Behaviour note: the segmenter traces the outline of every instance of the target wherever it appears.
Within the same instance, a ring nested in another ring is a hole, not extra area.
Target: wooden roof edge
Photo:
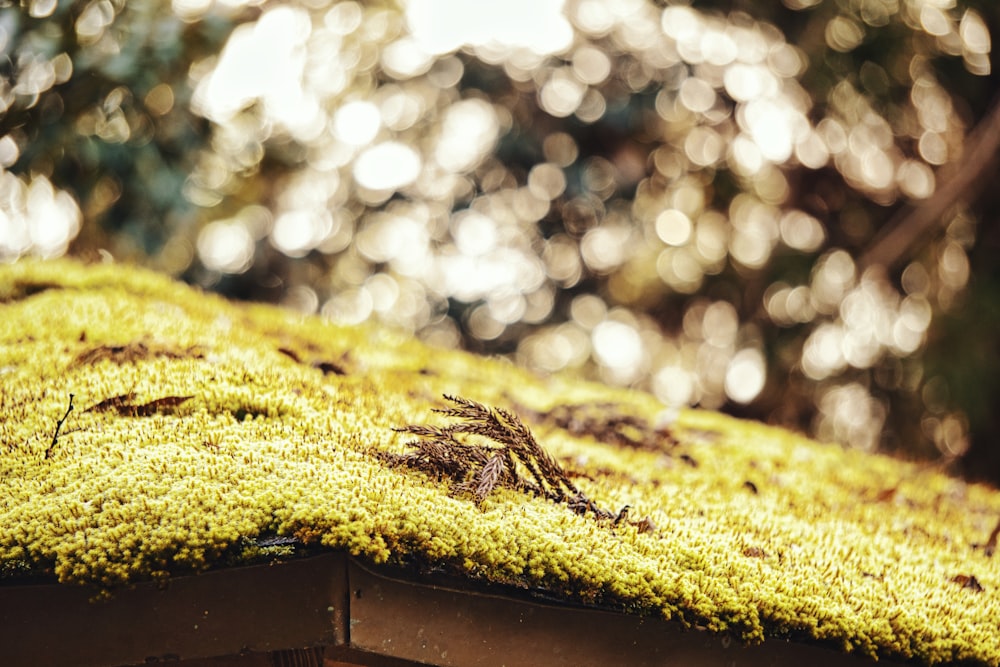
[[[82,586],[48,585],[0,586],[0,659],[10,667],[74,664],[80,667],[109,667],[169,661],[192,667],[214,667],[277,664],[389,667],[424,664],[446,667],[519,665],[576,666],[626,664],[636,667],[682,665],[696,666],[806,664],[815,667],[874,664],[870,659],[811,644],[775,639],[749,646],[729,636],[683,628],[678,622],[568,605],[538,602],[504,593],[491,593],[472,583],[469,588],[429,582],[416,577],[400,578],[399,571],[372,567],[339,551],[286,562],[217,570],[158,583],[146,582],[101,598],[99,589]]]

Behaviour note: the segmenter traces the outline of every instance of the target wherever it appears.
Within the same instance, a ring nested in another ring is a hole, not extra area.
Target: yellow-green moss
[[[0,269],[0,574],[52,572],[62,581],[107,585],[201,569],[262,552],[247,541],[262,535],[290,535],[376,561],[442,563],[483,579],[546,588],[572,600],[596,601],[755,638],[788,636],[833,642],[847,650],[935,663],[964,660],[1000,665],[1000,560],[977,549],[1000,517],[1000,493],[893,460],[820,445],[782,430],[699,411],[683,411],[672,428],[679,445],[653,431],[661,407],[649,395],[585,383],[567,375],[540,379],[502,361],[429,348],[408,337],[376,327],[343,328],[272,307],[234,305],[143,270],[62,261],[17,263]],[[585,493],[604,507],[632,506],[632,518],[650,517],[654,531],[573,514],[565,505],[498,488],[479,506],[420,473],[386,467],[372,451],[403,451],[406,438],[392,427],[441,421],[432,411],[445,392],[517,411]],[[637,418],[626,434],[648,438],[642,448],[617,447],[601,415]],[[553,407],[591,424],[582,430],[547,416]],[[74,407],[51,442],[73,394]]]

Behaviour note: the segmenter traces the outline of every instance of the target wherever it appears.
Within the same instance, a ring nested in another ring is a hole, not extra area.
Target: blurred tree
[[[1000,135],[990,43],[1000,11],[987,0],[948,4],[931,0],[784,0],[784,4],[725,0],[657,5],[642,0],[535,3],[413,0],[404,4],[303,0],[281,3],[198,0],[27,2],[0,10],[0,44],[6,56],[0,123],[0,257],[108,250],[238,297],[273,300],[350,323],[377,317],[438,342],[505,354],[542,372],[565,369],[651,390],[668,405],[697,404],[793,426],[852,446],[962,461],[966,474],[1000,480],[999,425],[991,413],[998,373],[994,200],[991,182]]]
[[[157,2],[60,2],[50,1],[30,2],[0,10],[0,29],[6,58],[4,114],[0,121],[0,133],[7,143],[9,171],[34,181],[42,178],[71,193],[79,206],[85,226],[78,245],[106,247],[117,255],[151,257],[157,255],[173,235],[198,222],[197,208],[180,194],[194,152],[204,147],[208,124],[190,112],[186,81],[191,62],[218,51],[232,25],[220,16],[210,21],[187,23]],[[9,256],[31,251],[54,255],[63,251],[73,225],[59,222],[59,215],[44,221],[50,228],[43,231],[37,215],[11,222],[0,248]],[[17,202],[8,202],[14,212],[19,212]]]

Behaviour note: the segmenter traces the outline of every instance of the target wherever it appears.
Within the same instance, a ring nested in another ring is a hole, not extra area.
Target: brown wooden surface
[[[817,646],[774,640],[751,646],[718,634],[684,629],[677,623],[561,604],[540,603],[521,595],[496,594],[457,579],[398,578],[385,569],[369,569],[343,554],[328,554],[279,564],[230,569],[173,579],[164,587],[146,583],[115,594],[110,600],[90,601],[96,590],[59,585],[0,586],[0,665],[7,667],[110,667],[176,661],[184,667],[404,667],[421,664],[449,667],[552,666],[594,667],[607,665],[757,667],[804,663],[810,667],[876,665],[871,661]]]
[[[235,568],[173,579],[164,587],[149,583],[116,592],[111,599],[92,601],[97,591],[91,588],[53,585],[0,587],[0,663],[6,667],[41,667],[45,666],[104,667],[259,652],[347,642],[346,557],[342,554],[330,554],[278,565]]]
[[[634,667],[718,666],[763,667],[794,665],[814,667],[892,666],[898,663],[870,660],[811,645],[774,640],[751,646],[724,636],[703,631],[687,630],[667,621],[596,610],[538,603],[509,597],[478,594],[387,577],[367,569],[352,561],[348,564],[351,595],[351,646],[377,653],[445,667],[497,667],[526,666],[605,667],[613,664]]]

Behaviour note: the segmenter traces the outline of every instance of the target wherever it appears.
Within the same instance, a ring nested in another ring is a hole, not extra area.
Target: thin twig
[[[58,421],[54,430],[51,442],[45,453],[44,457],[46,460],[50,459],[54,451],[57,441],[60,429],[74,408],[73,404],[74,394],[70,393],[69,396],[69,405],[64,415]]]

